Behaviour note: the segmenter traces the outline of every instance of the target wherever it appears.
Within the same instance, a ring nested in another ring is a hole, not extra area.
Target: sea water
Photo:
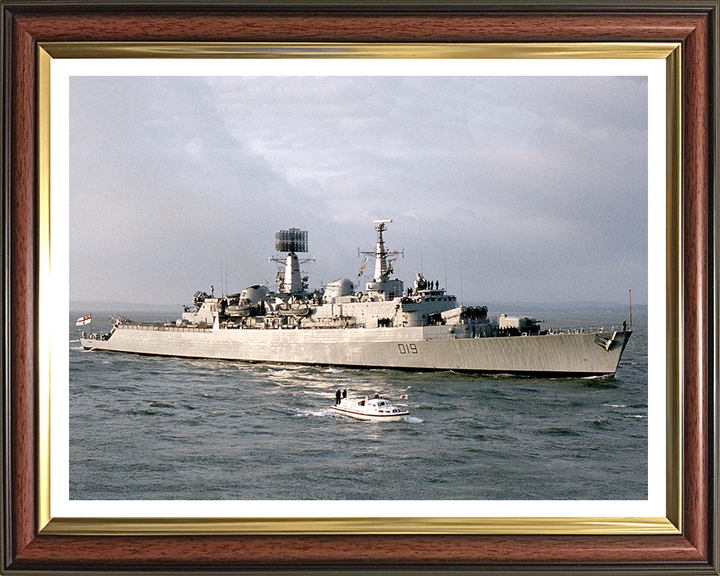
[[[300,500],[304,499],[433,500],[575,499],[632,500],[648,498],[648,383],[647,316],[635,315],[632,335],[614,378],[539,378],[493,375],[261,364],[232,361],[187,359],[82,350],[74,320],[87,311],[71,312],[69,390],[70,405],[69,464],[71,500],[158,499]],[[399,422],[361,422],[331,412],[337,389],[364,396],[379,393],[398,406],[409,405],[410,416]],[[617,315],[562,315],[548,318],[550,326],[619,324]],[[137,321],[169,320],[168,314],[124,313]],[[95,314],[95,331],[105,331]]]

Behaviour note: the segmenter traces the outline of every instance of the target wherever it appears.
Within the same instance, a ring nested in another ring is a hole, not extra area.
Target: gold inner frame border
[[[681,379],[682,358],[681,225],[681,184],[682,180],[681,129],[681,43],[612,42],[602,43],[402,44],[317,43],[57,42],[38,44],[38,108],[37,157],[39,232],[39,376],[37,402],[38,424],[38,529],[41,534],[64,535],[178,535],[201,534],[310,535],[411,534],[605,535],[680,534],[682,530],[682,421],[683,391]],[[313,58],[442,59],[662,59],[666,61],[666,239],[668,248],[666,259],[666,381],[666,517],[592,517],[370,518],[52,518],[50,510],[50,446],[51,359],[50,338],[51,312],[43,296],[47,292],[51,263],[50,229],[51,225],[50,202],[50,86],[51,64],[54,58],[130,58],[134,59],[225,58]]]

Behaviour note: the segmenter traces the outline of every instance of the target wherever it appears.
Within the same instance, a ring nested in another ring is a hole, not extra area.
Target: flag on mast
[[[76,326],[80,326],[90,324],[91,322],[91,315],[89,315],[78,318],[76,322]]]

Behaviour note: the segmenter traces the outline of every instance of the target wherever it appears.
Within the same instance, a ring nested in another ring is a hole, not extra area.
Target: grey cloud
[[[318,262],[306,265],[313,287],[341,276],[355,277],[359,268],[357,248],[373,242],[372,218],[395,218],[388,235],[389,246],[407,251],[395,270],[408,282],[421,266],[449,284],[458,293],[461,256],[465,299],[623,301],[628,287],[640,303],[647,287],[647,83],[638,78],[134,78],[73,78],[71,84],[71,298],[128,300],[167,303],[185,302],[195,290],[219,285],[220,269],[228,259],[230,291],[274,277],[274,266],[269,263],[275,230],[292,226],[309,230],[311,252]]]

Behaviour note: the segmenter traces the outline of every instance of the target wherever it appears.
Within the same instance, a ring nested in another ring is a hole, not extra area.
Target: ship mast
[[[272,261],[284,264],[284,268],[278,273],[278,292],[293,295],[301,295],[305,293],[306,287],[304,280],[301,275],[300,268],[300,264],[315,260],[311,258],[300,260],[297,255],[296,252],[307,252],[307,244],[308,232],[293,228],[285,230],[281,230],[276,233],[276,250],[280,252],[288,252],[286,258],[270,257],[268,261]]]
[[[378,234],[376,245],[374,252],[362,252],[358,249],[358,255],[363,254],[375,257],[375,269],[373,281],[366,283],[366,288],[369,298],[374,301],[391,300],[403,293],[403,284],[401,280],[390,280],[390,276],[393,272],[392,261],[388,262],[388,258],[400,254],[404,256],[404,251],[390,251],[386,250],[382,232],[386,230],[386,225],[393,220],[377,220],[372,223],[376,224],[376,230]]]
[[[386,251],[383,237],[383,233],[386,229],[386,224],[391,223],[393,220],[377,220],[372,222],[376,225],[376,230],[378,234],[375,251],[373,252],[358,252],[362,254],[371,255],[375,256],[375,269],[373,282],[385,282],[393,271],[392,266],[387,264],[388,257],[400,254],[404,255],[403,251]]]

